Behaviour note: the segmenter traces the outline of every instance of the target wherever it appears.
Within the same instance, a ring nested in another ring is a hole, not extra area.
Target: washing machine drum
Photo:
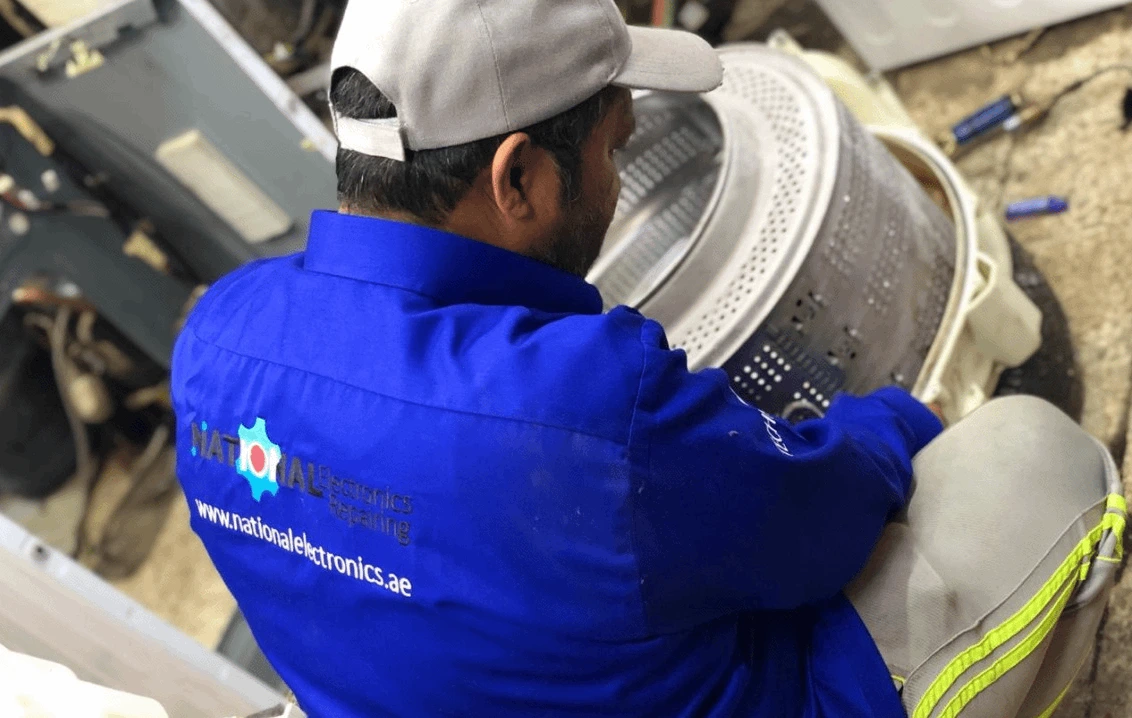
[[[756,406],[797,420],[821,414],[837,392],[865,393],[890,384],[913,387],[940,330],[956,278],[957,238],[952,220],[880,142],[867,132],[805,63],[759,44],[721,49],[726,78],[721,89],[703,96],[651,93],[635,97],[638,128],[621,158],[623,186],[617,213],[602,255],[590,276],[609,307],[629,304],[664,325],[672,347],[686,350],[690,368],[723,367],[740,397]]]

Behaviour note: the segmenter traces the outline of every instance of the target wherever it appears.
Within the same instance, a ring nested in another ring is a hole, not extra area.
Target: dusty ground
[[[133,576],[112,582],[115,586],[206,646],[216,647],[235,610],[235,602],[212,565],[200,541],[189,527],[189,507],[179,491],[172,503],[167,520],[147,560]],[[94,497],[89,524],[90,535],[98,536],[114,508],[129,488],[129,476],[124,463],[132,455],[121,453],[116,455],[104,473]],[[186,587],[179,591],[170,591],[169,586]]]
[[[126,579],[111,581],[113,585],[201,643],[211,648],[217,645],[235,610],[235,602],[209,560],[202,544],[190,528],[188,506],[179,492],[171,504],[165,526],[160,532],[146,561],[135,574]],[[79,522],[86,500],[86,488],[72,482],[44,502],[32,502],[9,497],[0,498],[0,510],[52,546],[69,554],[74,548]],[[109,517],[130,487],[129,464],[136,457],[134,452],[122,450],[114,454],[104,468],[93,495],[87,529],[89,536],[99,537]]]
[[[1071,211],[1063,215],[1012,224],[1013,235],[1029,250],[1062,300],[1078,351],[1085,387],[1084,426],[1122,455],[1125,451],[1132,386],[1132,286],[1126,269],[1132,265],[1132,164],[1125,159],[1132,148],[1132,134],[1122,131],[1121,101],[1132,80],[1132,71],[1120,70],[1103,75],[1060,101],[1045,121],[1024,134],[999,138],[969,152],[957,162],[984,200],[999,208],[1006,201],[1053,193],[1071,198]],[[1073,82],[1102,68],[1128,62],[1132,55],[1132,7],[1050,28],[1028,51],[1013,59],[1027,44],[1019,38],[923,64],[894,74],[891,78],[914,119],[934,135],[974,107],[997,96],[1016,91],[1037,102],[1048,100]],[[1057,715],[1067,718],[1132,718],[1132,572],[1127,572],[1114,593],[1094,664],[1083,671],[1076,687]],[[1125,477],[1132,475],[1132,466],[1125,462]]]

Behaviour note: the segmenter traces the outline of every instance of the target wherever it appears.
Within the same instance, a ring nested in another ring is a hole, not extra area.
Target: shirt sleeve
[[[677,629],[739,611],[788,609],[825,600],[839,592],[864,565],[889,517],[904,506],[909,492],[912,457],[943,429],[932,412],[900,389],[885,389],[865,398],[842,396],[834,401],[825,418],[793,426],[743,403],[732,391],[722,371],[688,372],[683,351],[669,351],[660,325],[647,321],[642,329],[645,357],[630,443],[630,460],[634,468],[633,538],[648,621],[654,629]]]

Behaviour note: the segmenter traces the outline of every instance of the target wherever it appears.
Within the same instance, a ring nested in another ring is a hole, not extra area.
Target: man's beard
[[[568,206],[564,219],[560,227],[543,246],[538,248],[534,254],[534,258],[565,272],[584,278],[597,261],[612,219],[598,207],[586,206],[580,199]]]

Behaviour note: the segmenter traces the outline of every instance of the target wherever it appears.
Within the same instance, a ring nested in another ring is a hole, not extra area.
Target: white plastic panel
[[[262,243],[287,231],[292,223],[290,215],[271,198],[198,130],[193,129],[162,143],[156,151],[156,158],[165,168],[244,238],[249,243]]]
[[[8,718],[169,718],[168,714],[160,704],[152,699],[114,690],[79,680],[73,671],[60,664],[9,651],[0,645],[0,714]]]
[[[112,0],[22,0],[22,4],[44,24],[48,27],[56,27],[70,23],[98,10],[108,7],[112,4]]]
[[[983,43],[1126,4],[1120,0],[816,0],[866,62],[875,69],[884,70],[935,57]]]
[[[0,639],[6,649],[62,665],[83,681],[156,700],[172,718],[216,718],[251,714],[283,703],[283,696],[218,654],[202,646],[55,549],[49,547],[4,516],[0,515]],[[193,590],[170,582],[169,590]],[[0,718],[9,717],[0,703]],[[0,666],[0,682],[5,674]],[[291,713],[296,718],[305,714]]]

